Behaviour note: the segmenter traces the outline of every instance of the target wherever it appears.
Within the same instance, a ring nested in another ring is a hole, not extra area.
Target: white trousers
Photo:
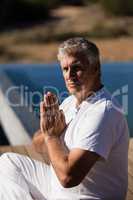
[[[38,161],[32,160],[31,158],[14,153],[4,153],[0,158],[0,200],[44,200],[49,199],[49,192],[50,178],[50,169],[49,165],[46,164]]]

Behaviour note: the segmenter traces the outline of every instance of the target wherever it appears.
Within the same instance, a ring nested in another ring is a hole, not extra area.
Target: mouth
[[[80,85],[81,84],[77,81],[74,82],[70,81],[71,82],[67,82],[68,87],[76,87]]]

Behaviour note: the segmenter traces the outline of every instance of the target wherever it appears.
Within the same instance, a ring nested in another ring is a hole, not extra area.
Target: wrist
[[[59,137],[54,135],[45,135],[44,140],[46,144],[52,140],[56,140],[60,138]]]

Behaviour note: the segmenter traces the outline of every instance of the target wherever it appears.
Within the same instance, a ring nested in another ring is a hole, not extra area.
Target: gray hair
[[[91,65],[94,69],[95,67],[100,69],[100,60],[99,51],[96,45],[93,43],[82,37],[73,37],[75,38],[71,38],[63,42],[59,47],[58,56],[58,60],[62,60],[62,59],[65,55],[76,56],[74,57],[78,56],[80,57],[81,55],[85,56],[89,64],[90,67]]]

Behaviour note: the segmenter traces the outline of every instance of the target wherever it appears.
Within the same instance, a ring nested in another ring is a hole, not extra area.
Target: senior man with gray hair
[[[58,55],[67,89],[71,95],[63,101],[60,107],[56,96],[50,92],[44,95],[44,99],[40,105],[40,129],[34,138],[33,142],[36,149],[43,154],[47,149],[47,153],[49,160],[49,164],[36,161],[21,155],[10,153],[3,154],[0,158],[0,199],[7,200],[15,200],[20,199],[30,200],[34,199],[39,200],[47,199],[56,200],[79,200],[83,199],[90,200],[125,200],[127,190],[128,164],[128,129],[127,124],[120,107],[116,100],[111,98],[110,94],[101,83],[101,71],[100,66],[99,51],[95,44],[83,38],[78,37],[69,39],[64,42],[60,45]]]

